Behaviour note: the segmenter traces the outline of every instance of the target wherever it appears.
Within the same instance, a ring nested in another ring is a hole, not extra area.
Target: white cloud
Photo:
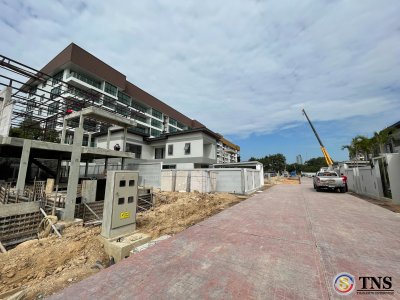
[[[71,42],[75,42],[126,75],[130,81],[192,118],[197,119],[213,130],[230,135],[266,134],[304,122],[300,109],[305,108],[314,121],[346,120],[357,117],[374,118],[368,124],[398,119],[400,108],[400,41],[398,37],[400,26],[400,4],[397,0],[371,1],[227,1],[223,3],[212,1],[84,1],[10,1],[0,1],[0,45],[1,53],[39,68]]]

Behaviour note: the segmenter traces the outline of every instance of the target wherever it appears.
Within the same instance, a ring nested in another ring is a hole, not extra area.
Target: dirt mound
[[[137,229],[142,232],[150,234],[154,238],[158,237],[165,234],[175,234],[199,222],[212,215],[247,198],[225,193],[205,194],[199,193],[160,192],[156,194],[156,207],[151,211],[139,213],[137,217]]]
[[[27,293],[26,298],[32,299],[40,295],[46,296],[50,294],[54,291],[59,290],[71,283],[82,279],[98,271],[98,268],[92,268],[96,263],[96,261],[100,261],[104,266],[108,263],[108,257],[104,252],[101,244],[97,238],[101,228],[84,228],[80,226],[72,226],[65,229],[61,240],[56,236],[52,236],[44,239],[27,241],[19,245],[5,254],[0,254],[0,293],[8,291],[14,288],[26,288]]]

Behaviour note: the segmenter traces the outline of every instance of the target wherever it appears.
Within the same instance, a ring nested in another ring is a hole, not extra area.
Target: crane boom
[[[328,166],[328,167],[332,167],[333,163],[332,159],[331,158],[321,140],[318,134],[311,121],[306,113],[304,109],[302,109],[302,111],[309,123],[311,128],[313,131],[319,143],[326,162]]]

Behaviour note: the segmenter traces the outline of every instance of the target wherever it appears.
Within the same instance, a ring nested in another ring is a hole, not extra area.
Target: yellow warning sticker
[[[130,217],[130,213],[128,212],[121,212],[120,215],[120,219],[125,219]]]

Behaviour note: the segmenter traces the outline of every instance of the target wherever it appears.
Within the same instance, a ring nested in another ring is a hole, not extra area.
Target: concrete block
[[[186,192],[190,190],[189,183],[189,176],[190,172],[188,171],[183,171],[180,170],[176,171],[176,176],[175,191],[181,191]]]
[[[46,195],[48,195],[52,193],[54,189],[55,179],[52,178],[48,178],[46,182],[46,186],[45,191]]]
[[[174,191],[175,189],[175,171],[171,170],[163,170],[161,173],[161,191]]]
[[[86,203],[95,202],[96,198],[97,182],[97,180],[83,180],[81,183],[82,189],[81,193],[82,197],[82,201]]]
[[[196,191],[202,193],[207,193],[211,191],[211,185],[209,172],[204,170],[193,170],[192,172],[191,170],[190,183],[190,191],[192,192]]]
[[[150,241],[152,239],[149,235],[141,233],[135,233],[130,235],[129,235],[111,239],[107,239],[101,236],[99,238],[102,243],[103,243],[105,251],[109,256],[114,258],[115,262],[118,262],[125,258],[129,257],[131,250],[144,244]]]

